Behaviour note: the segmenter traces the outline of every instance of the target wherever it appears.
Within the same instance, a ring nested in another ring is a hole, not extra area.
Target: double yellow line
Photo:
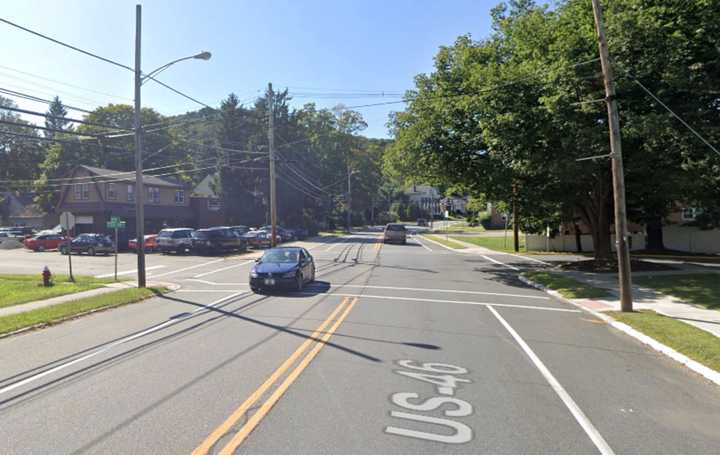
[[[310,346],[314,344],[312,348],[253,415],[247,421],[221,450],[219,455],[230,455],[237,449],[294,382],[314,358],[346,318],[357,301],[356,297],[352,299],[346,297],[330,315],[323,321],[304,343],[269,376],[263,384],[257,389],[216,429],[191,453],[195,455],[205,455],[221,438],[227,434],[230,430],[245,414],[281,377]],[[335,320],[328,330],[324,330]],[[322,334],[321,338],[316,337]]]

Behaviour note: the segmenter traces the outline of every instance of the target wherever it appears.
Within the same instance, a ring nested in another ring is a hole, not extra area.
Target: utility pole
[[[346,219],[347,233],[351,232],[351,178],[352,174],[349,160],[348,159],[347,168],[347,206]]]
[[[513,234],[514,250],[516,253],[519,252],[519,228],[517,196],[517,184],[513,184],[512,214],[513,220]]]
[[[141,107],[141,86],[142,82],[141,61],[141,21],[142,9],[141,5],[136,5],[136,29],[135,52],[135,68],[134,89],[135,93],[134,106],[135,162],[136,160],[136,185],[135,194],[136,216],[137,259],[138,287],[143,289],[146,285],[145,255],[144,246],[144,190],[143,177]]]
[[[274,94],[271,83],[268,83],[267,104],[268,102],[268,131],[269,153],[270,194],[270,208],[271,230],[271,246],[275,247],[277,243],[276,238],[277,209],[276,192],[275,158],[274,141]]]
[[[614,200],[615,232],[621,302],[621,308],[624,313],[633,311],[631,284],[631,269],[629,251],[627,239],[627,226],[624,177],[619,119],[613,75],[605,33],[602,15],[602,10],[599,0],[592,0],[593,11],[599,43],[599,51],[604,80],[609,123],[612,175],[613,180]]]

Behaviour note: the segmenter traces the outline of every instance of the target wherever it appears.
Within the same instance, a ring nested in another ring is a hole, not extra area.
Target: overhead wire
[[[0,105],[0,109],[19,113],[23,113],[28,115],[39,116],[56,120],[61,120],[65,121],[69,123],[74,123],[104,128],[113,129],[119,131],[130,131],[129,129],[102,124],[94,122],[66,117],[56,116],[46,113],[24,109]]]
[[[0,88],[0,93],[15,97],[46,104],[50,104],[54,101],[17,91],[3,88]],[[63,106],[68,109],[89,114],[93,112],[92,111],[63,103]]]

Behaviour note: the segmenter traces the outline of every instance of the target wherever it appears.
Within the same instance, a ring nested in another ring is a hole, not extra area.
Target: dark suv
[[[168,229],[164,229],[159,232],[157,238],[157,248],[162,253],[176,252],[177,253],[184,253],[189,252],[192,248],[192,238],[191,236],[194,230],[190,228],[170,228]]]
[[[68,254],[68,252],[80,254],[85,253],[91,256],[94,256],[99,253],[106,255],[114,252],[114,245],[112,241],[107,235],[87,233],[85,234],[81,234],[68,243],[68,241],[58,246],[58,250],[63,254]]]
[[[223,253],[227,252],[242,251],[246,251],[246,240],[236,233],[232,228],[222,227],[216,227],[214,228],[200,229],[192,233],[192,251],[200,254]]]

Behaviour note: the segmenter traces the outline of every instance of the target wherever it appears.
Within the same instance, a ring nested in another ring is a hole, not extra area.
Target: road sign
[[[116,217],[112,217],[111,220],[106,223],[107,228],[110,229],[124,229],[126,226],[126,222]]]
[[[75,217],[72,213],[68,212],[63,212],[60,216],[60,221],[61,227],[67,231],[68,231],[74,227],[75,223]]]

